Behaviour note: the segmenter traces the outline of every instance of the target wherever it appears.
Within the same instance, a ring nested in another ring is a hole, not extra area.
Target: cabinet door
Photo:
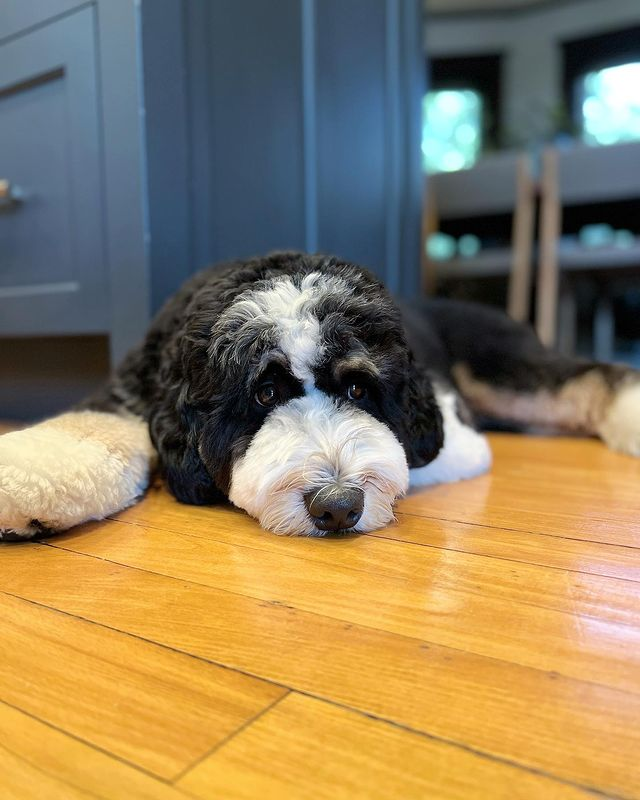
[[[66,17],[0,44],[0,178],[18,189],[19,201],[0,200],[0,335],[100,332],[107,331],[109,312],[102,237],[102,203],[97,94],[94,8],[88,6]]]
[[[411,295],[419,289],[421,192],[420,113],[424,79],[422,0],[218,0],[192,0],[185,6],[189,40],[189,92],[192,150],[194,255],[197,267],[216,260],[248,256],[269,250],[298,248],[331,253],[370,267],[398,294]],[[167,175],[164,164],[156,161],[150,147],[149,174]]]
[[[39,25],[60,15],[68,13],[75,8],[85,4],[86,0],[2,0],[0,7],[0,39],[4,39],[22,32],[31,27]]]

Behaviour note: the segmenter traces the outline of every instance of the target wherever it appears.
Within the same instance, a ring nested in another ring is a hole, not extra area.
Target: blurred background
[[[564,351],[640,364],[640,5],[634,0],[282,0],[3,0],[0,6],[0,418],[28,419],[58,411],[95,387],[144,332],[151,315],[185,278],[208,263],[285,248],[331,252],[371,267],[397,295],[434,293],[489,302],[534,325],[543,340]]]
[[[427,0],[423,38],[428,66],[428,90],[423,100],[422,171],[432,177],[426,188],[423,227],[423,285],[426,290],[505,306],[514,318],[532,321],[543,341],[565,352],[640,365],[640,3],[628,0]]]

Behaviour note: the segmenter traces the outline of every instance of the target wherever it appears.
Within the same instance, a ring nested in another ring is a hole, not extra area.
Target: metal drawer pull
[[[12,210],[22,203],[24,199],[23,191],[17,186],[6,179],[0,179],[0,211]]]

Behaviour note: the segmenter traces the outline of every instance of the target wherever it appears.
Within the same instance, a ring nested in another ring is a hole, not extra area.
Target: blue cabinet
[[[108,332],[109,326],[108,285],[104,259],[100,139],[95,44],[95,8],[87,7],[0,43],[0,177],[20,199],[0,201],[0,335]]]
[[[421,37],[421,5],[419,0],[193,0],[186,4],[188,46],[187,90],[192,101],[192,170],[200,188],[194,208],[195,256],[201,262],[257,253],[276,248],[297,248],[334,253],[372,268],[397,293],[413,293],[419,286],[421,178],[420,149],[420,113],[424,71]]]
[[[4,0],[0,4],[0,176],[22,191],[21,202],[0,202],[0,336],[103,333],[109,336],[114,360],[141,337],[155,308],[192,272],[214,261],[257,254],[280,247],[330,252],[372,267],[395,292],[416,292],[419,282],[420,152],[420,102],[422,75],[421,0],[36,0]]]

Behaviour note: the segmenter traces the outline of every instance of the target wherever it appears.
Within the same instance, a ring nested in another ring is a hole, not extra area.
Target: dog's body
[[[613,448],[640,456],[640,374],[629,369],[563,358],[542,347],[531,330],[481,306],[434,300],[398,307],[371,273],[333,258],[287,253],[214,267],[195,276],[160,310],[143,344],[130,354],[105,389],[68,414],[0,439],[0,539],[26,539],[110,514],[133,503],[144,491],[155,454],[171,491],[184,503],[213,504],[228,499],[260,520],[262,526],[279,533],[319,535],[329,530],[371,531],[393,519],[393,503],[409,486],[470,477],[488,470],[491,457],[485,440],[474,428],[478,419],[600,436]]]

